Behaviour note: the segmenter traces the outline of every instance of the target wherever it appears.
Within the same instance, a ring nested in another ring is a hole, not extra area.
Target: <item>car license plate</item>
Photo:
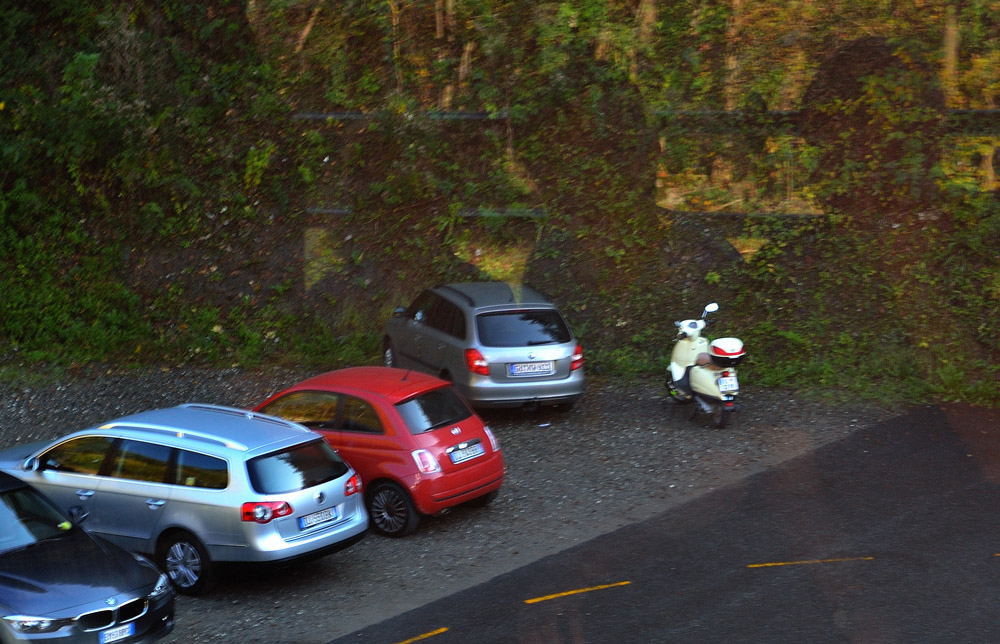
[[[104,631],[100,635],[100,640],[101,644],[107,644],[111,642],[116,642],[132,636],[134,633],[135,623],[130,623],[125,625]]]
[[[482,455],[485,453],[484,446],[480,443],[476,443],[462,449],[455,450],[450,453],[450,459],[455,464],[461,463],[472,459]]]
[[[542,361],[540,362],[514,363],[509,364],[509,376],[516,376],[552,375],[553,371],[553,365],[552,361]]]
[[[738,390],[738,382],[736,376],[729,376],[725,377],[719,377],[718,382],[720,392],[729,392]]]
[[[299,520],[300,529],[305,529],[313,527],[320,524],[332,521],[337,517],[334,508],[329,508],[300,517]]]

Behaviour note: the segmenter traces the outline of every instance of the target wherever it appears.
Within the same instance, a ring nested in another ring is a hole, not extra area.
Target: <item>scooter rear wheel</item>
[[[716,428],[725,428],[729,423],[732,410],[726,409],[721,405],[718,405],[713,411],[713,421]]]

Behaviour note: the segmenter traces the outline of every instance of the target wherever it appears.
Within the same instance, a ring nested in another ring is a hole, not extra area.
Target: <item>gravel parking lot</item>
[[[501,442],[508,474],[499,498],[487,508],[458,508],[445,515],[425,518],[416,534],[398,540],[372,534],[352,548],[316,561],[261,572],[243,571],[228,575],[210,596],[178,599],[177,628],[166,642],[321,643],[478,583],[605,532],[652,516],[677,504],[757,472],[894,415],[898,410],[870,405],[829,405],[782,391],[743,387],[744,408],[730,428],[716,430],[704,414],[689,418],[687,407],[677,407],[666,398],[659,379],[621,382],[590,376],[587,394],[571,411],[493,412],[483,415]],[[313,374],[288,370],[248,370],[161,369],[75,373],[45,385],[0,384],[0,447],[59,435],[129,413],[186,402],[207,402],[246,407],[278,389]]]

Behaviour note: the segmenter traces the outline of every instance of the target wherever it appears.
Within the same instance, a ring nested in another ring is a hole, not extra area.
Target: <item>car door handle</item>
[[[154,499],[150,498],[145,501],[147,505],[150,509],[156,509],[164,505],[167,501],[159,499]]]
[[[89,499],[89,497],[93,496],[95,492],[92,490],[85,490],[79,489],[81,490],[76,490],[76,494],[80,500],[85,500]]]

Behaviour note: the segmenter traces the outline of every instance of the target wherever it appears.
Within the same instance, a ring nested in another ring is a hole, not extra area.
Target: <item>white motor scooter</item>
[[[672,358],[666,374],[666,389],[671,398],[680,403],[697,403],[696,408],[711,414],[716,427],[725,427],[728,423],[732,412],[740,410],[736,400],[739,390],[736,366],[745,354],[743,342],[736,337],[719,338],[710,342],[701,334],[707,323],[707,315],[718,310],[718,304],[714,302],[706,306],[701,318],[677,321],[678,335],[672,353]]]

